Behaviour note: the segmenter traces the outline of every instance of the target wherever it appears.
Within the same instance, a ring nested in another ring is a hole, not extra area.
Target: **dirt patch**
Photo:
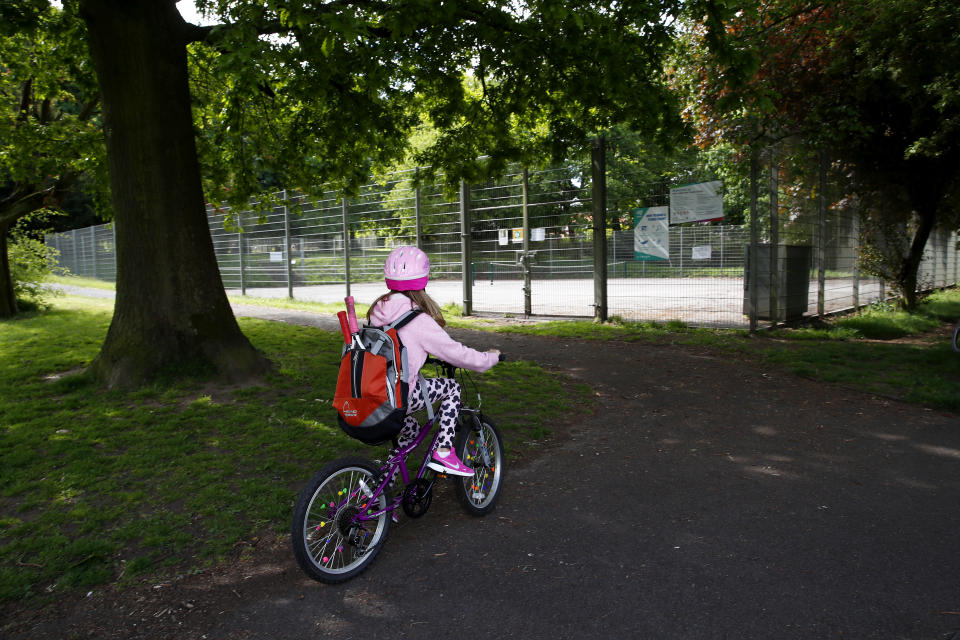
[[[85,367],[79,367],[70,370],[48,374],[43,379],[45,382],[52,383],[56,382],[64,378],[80,374],[85,371]]]

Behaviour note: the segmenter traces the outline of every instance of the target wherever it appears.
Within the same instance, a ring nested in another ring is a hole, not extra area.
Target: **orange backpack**
[[[368,444],[376,444],[395,438],[402,428],[407,411],[408,384],[406,380],[407,355],[398,334],[398,330],[414,319],[421,311],[414,308],[390,324],[382,327],[366,326],[353,333],[350,342],[343,348],[333,404],[338,413],[339,426],[349,435]]]

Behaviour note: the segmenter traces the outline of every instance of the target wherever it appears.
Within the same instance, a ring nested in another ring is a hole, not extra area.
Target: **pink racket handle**
[[[345,342],[348,346],[351,342],[350,333],[347,318],[347,313],[344,311],[339,311],[337,315],[342,331]]]
[[[354,299],[351,295],[344,299],[347,307],[347,315],[351,334],[358,333],[358,327],[354,304]]]

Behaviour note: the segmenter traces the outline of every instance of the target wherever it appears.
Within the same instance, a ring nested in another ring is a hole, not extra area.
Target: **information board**
[[[669,230],[668,221],[669,209],[665,206],[658,207],[638,208],[633,210],[635,227],[634,232],[634,242],[635,260],[641,261],[652,260],[669,260]]]
[[[686,185],[670,189],[670,224],[677,224],[722,219],[723,215],[722,181],[711,181]]]

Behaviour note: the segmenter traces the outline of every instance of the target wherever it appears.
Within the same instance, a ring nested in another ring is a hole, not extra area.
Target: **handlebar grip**
[[[358,326],[353,296],[347,296],[344,300],[347,307],[347,317],[351,334],[358,333]]]
[[[339,311],[337,315],[341,328],[345,342],[345,344],[349,345],[351,341],[349,327],[347,317],[347,313],[344,311]]]

